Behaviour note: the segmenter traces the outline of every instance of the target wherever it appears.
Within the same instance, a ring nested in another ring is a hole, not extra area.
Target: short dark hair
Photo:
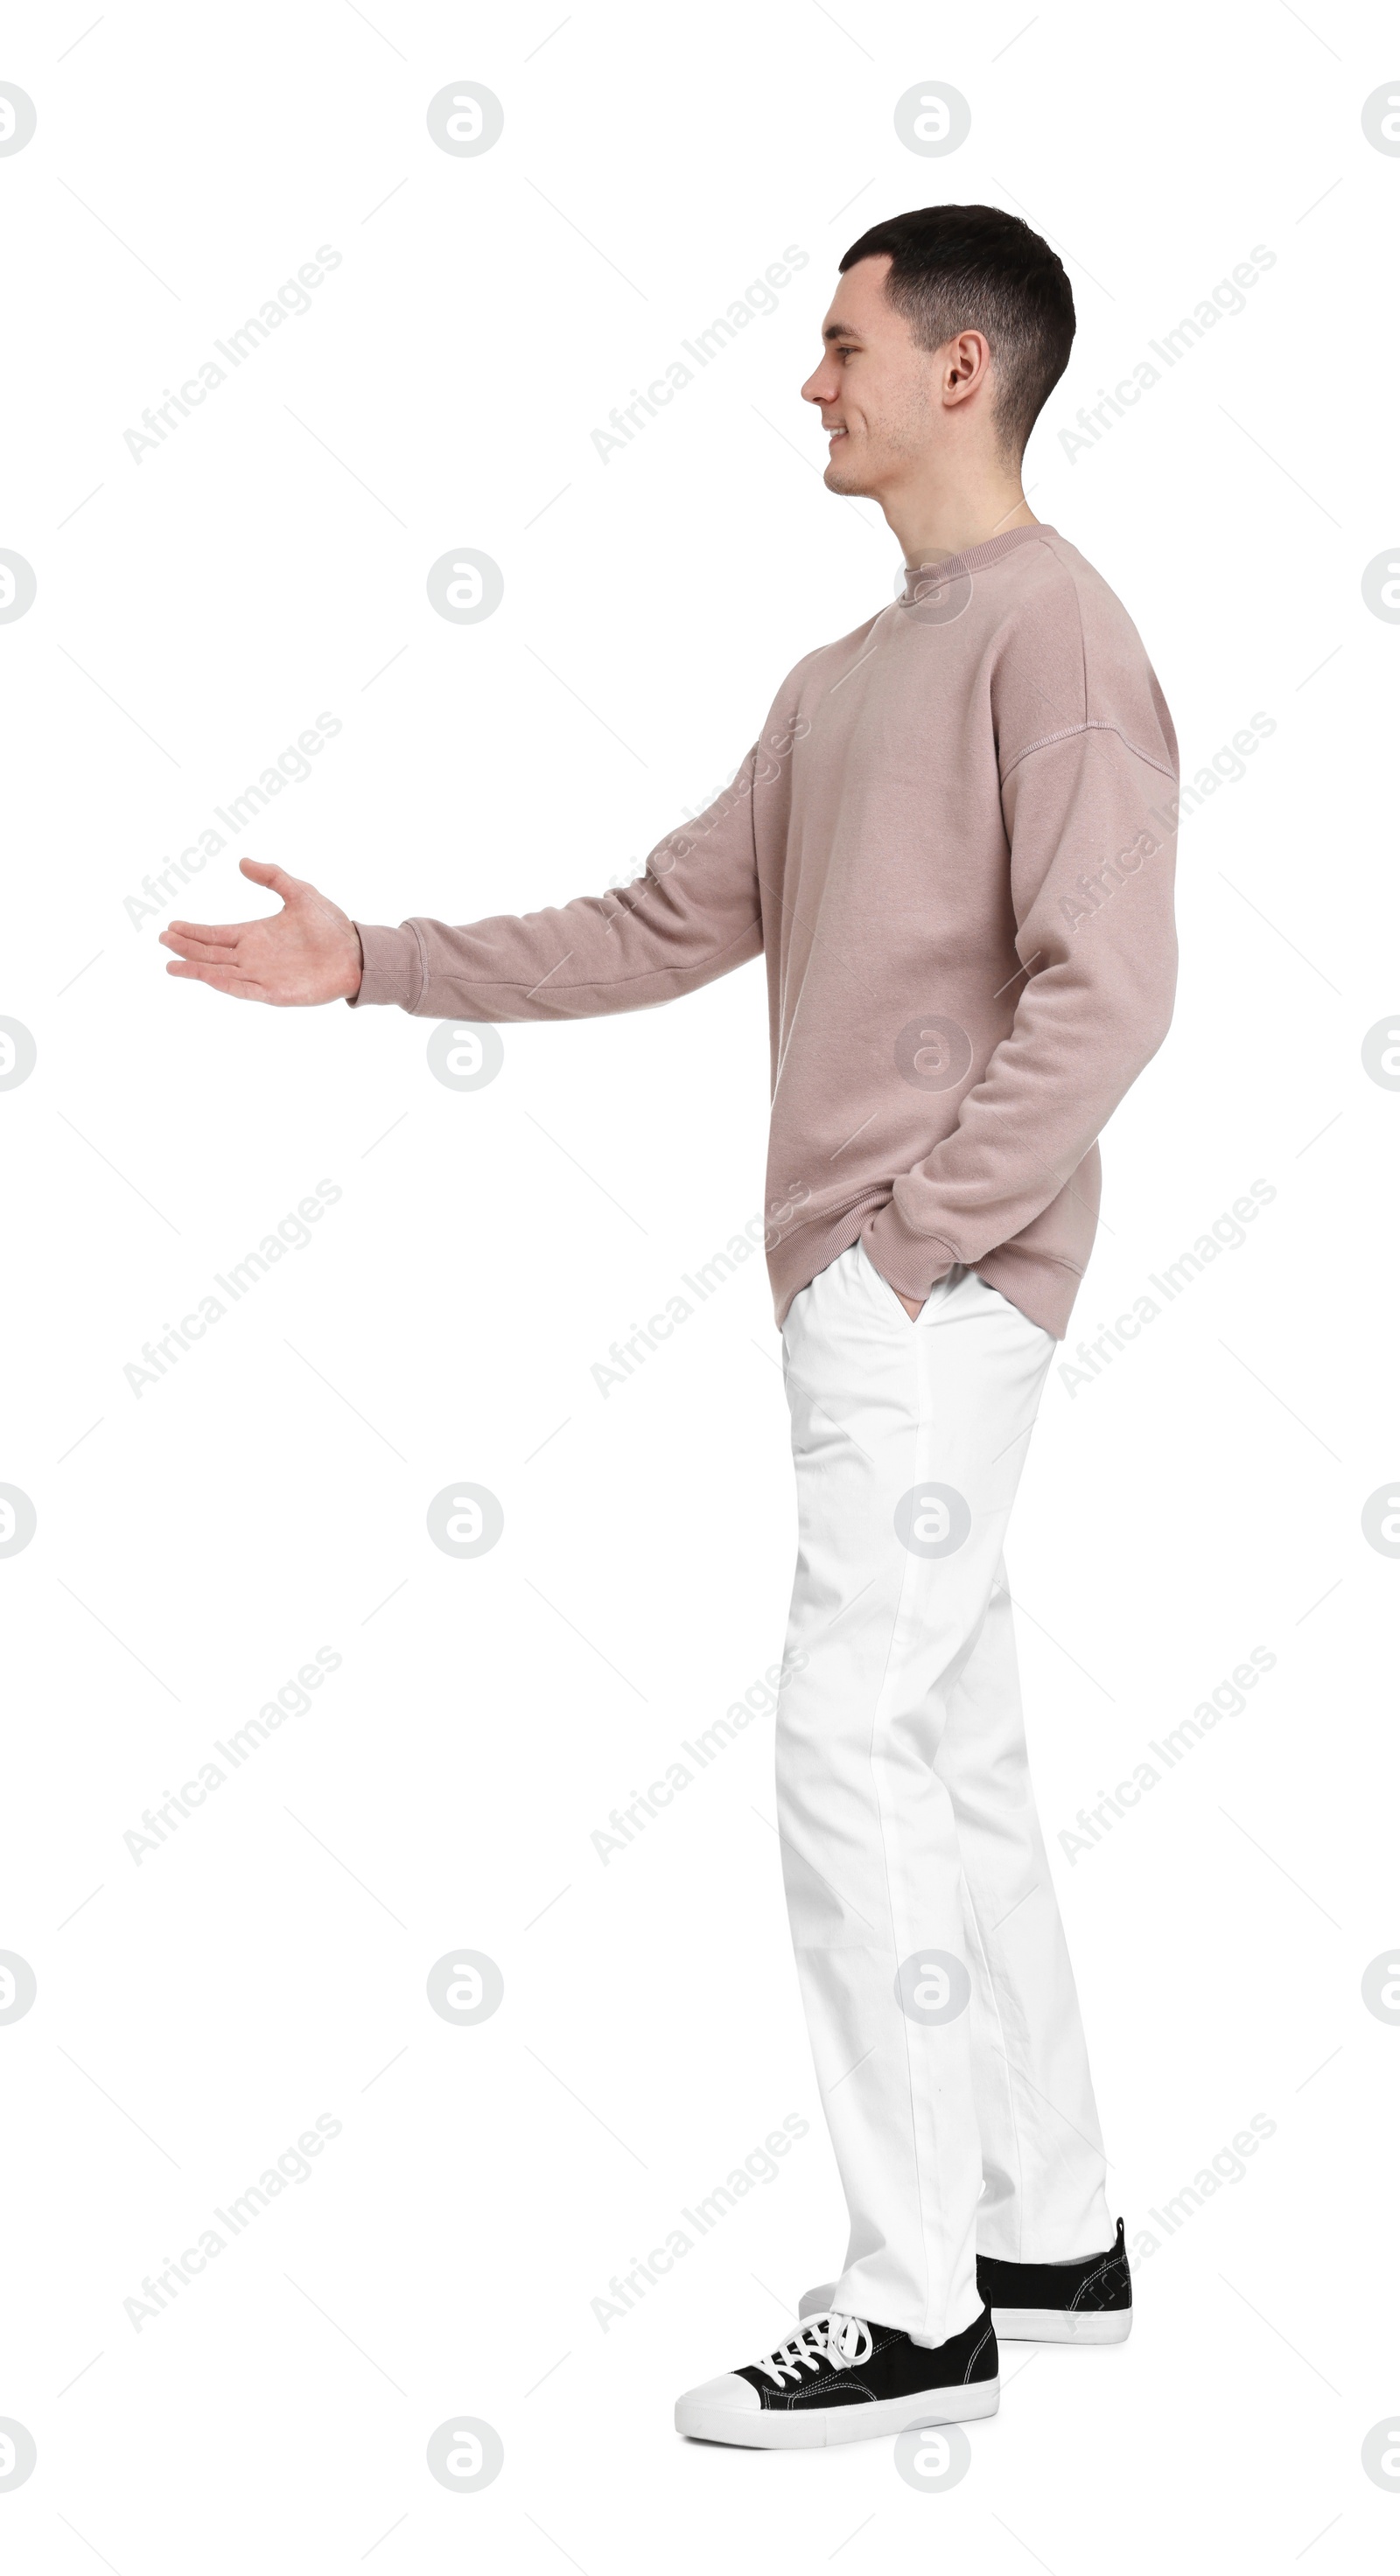
[[[1066,271],[1051,247],[1020,218],[989,206],[952,204],[913,210],[875,225],[855,242],[840,261],[841,274],[865,258],[889,254],[892,264],[885,281],[886,298],[910,323],[916,347],[933,352],[965,329],[979,329],[988,340],[994,367],[992,419],[1005,446],[1018,457],[1048,396],[1066,369],[1076,325],[1073,297]]]

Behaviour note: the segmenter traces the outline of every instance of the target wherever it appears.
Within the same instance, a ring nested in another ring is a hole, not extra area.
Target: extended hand
[[[363,960],[358,933],[349,917],[310,884],[293,878],[283,869],[246,859],[239,861],[242,874],[281,897],[281,912],[240,924],[213,926],[173,920],[160,935],[160,943],[175,950],[180,961],[167,965],[167,974],[206,982],[224,993],[277,1006],[314,1005],[356,995],[362,978]]]

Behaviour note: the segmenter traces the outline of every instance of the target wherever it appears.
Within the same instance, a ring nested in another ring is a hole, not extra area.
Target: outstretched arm
[[[780,775],[771,747],[754,745],[734,780],[704,813],[657,844],[638,880],[606,894],[523,915],[493,917],[462,928],[418,916],[394,928],[358,925],[319,891],[278,868],[243,859],[242,873],[282,898],[282,911],[256,921],[217,926],[172,921],[160,938],[177,955],[169,974],[203,981],[234,997],[279,1005],[396,1003],[416,1016],[494,1021],[581,1017],[650,1006],[690,991],[762,952],[763,941],[753,798]]]

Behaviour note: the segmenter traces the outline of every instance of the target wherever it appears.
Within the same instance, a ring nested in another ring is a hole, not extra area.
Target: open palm
[[[281,912],[242,923],[218,926],[175,920],[160,935],[160,943],[177,952],[166,971],[172,976],[200,980],[227,994],[276,1006],[316,1005],[356,995],[364,964],[358,933],[348,916],[310,884],[293,878],[283,869],[243,858],[240,872],[281,899]]]

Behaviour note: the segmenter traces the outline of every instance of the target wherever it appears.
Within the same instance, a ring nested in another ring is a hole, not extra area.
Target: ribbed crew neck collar
[[[986,568],[1026,542],[1047,535],[1053,536],[1056,532],[1044,523],[1037,522],[994,537],[961,553],[917,565],[906,562],[904,568],[906,579],[904,597],[911,600],[915,595],[915,585],[921,580],[927,581],[931,576],[946,580]]]

